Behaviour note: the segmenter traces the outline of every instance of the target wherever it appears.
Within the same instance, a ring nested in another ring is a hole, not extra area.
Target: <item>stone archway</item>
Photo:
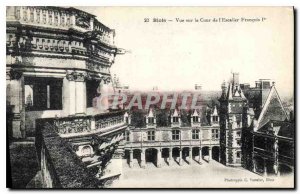
[[[174,147],[172,150],[172,156],[174,160],[177,164],[179,164],[180,154],[180,148],[178,147]]]
[[[153,148],[148,148],[147,150],[146,148],[145,155],[146,163],[153,163],[155,166],[157,162],[157,151],[158,153],[157,149]]]
[[[202,158],[207,161],[209,161],[209,147],[208,146],[204,146],[203,148],[202,146]]]
[[[182,150],[182,158],[186,163],[190,163],[189,160],[189,156],[190,158],[189,153],[189,147],[184,147]]]
[[[216,161],[220,162],[219,160],[220,158],[220,154],[219,156],[220,152],[219,146],[214,146],[212,149],[212,159]]]
[[[125,149],[123,159],[125,159],[127,164],[129,165],[130,161],[130,150]]]
[[[139,165],[141,162],[141,150],[139,149],[133,149],[133,160],[135,164],[137,162]]]
[[[259,156],[255,156],[253,160],[254,160],[255,166],[254,165],[255,171],[256,172],[262,174],[264,173],[264,167],[265,163],[263,158]]]
[[[164,162],[169,164],[168,159],[169,161],[169,148],[162,148],[162,154],[161,152],[162,156]]]
[[[289,166],[285,164],[279,164],[279,170],[278,168],[280,175],[281,176],[285,176],[293,173],[293,169]]]
[[[193,147],[192,150],[192,157],[194,160],[194,161],[198,162],[199,161],[199,157],[201,157],[199,154],[199,149],[201,148],[197,147]]]

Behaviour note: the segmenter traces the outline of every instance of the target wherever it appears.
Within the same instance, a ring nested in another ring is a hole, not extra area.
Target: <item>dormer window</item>
[[[173,123],[175,123],[179,122],[179,118],[177,117],[173,117]]]
[[[213,116],[213,122],[217,122],[218,120],[218,116]]]
[[[148,123],[153,124],[154,122],[154,118],[153,117],[149,117],[148,119]]]
[[[198,122],[198,116],[193,116],[193,122]]]

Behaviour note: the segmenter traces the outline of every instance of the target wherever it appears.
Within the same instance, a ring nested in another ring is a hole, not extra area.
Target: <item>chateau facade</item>
[[[52,7],[36,7],[18,6],[6,8],[6,81],[7,95],[6,99],[7,109],[7,130],[10,140],[31,137],[36,137],[37,149],[43,180],[44,187],[60,187],[55,166],[51,166],[56,158],[49,158],[52,148],[45,135],[49,130],[58,135],[56,141],[64,141],[66,147],[70,147],[72,153],[78,157],[84,164],[84,168],[100,168],[95,170],[93,176],[100,178],[106,176],[103,171],[109,163],[115,163],[113,159],[121,159],[122,152],[122,142],[126,124],[123,119],[124,112],[120,110],[110,110],[108,106],[102,106],[101,110],[96,104],[98,97],[108,92],[114,91],[111,81],[110,69],[117,54],[124,54],[122,49],[117,48],[114,44],[115,31],[106,26],[96,19],[96,16],[74,8]],[[108,105],[108,99],[103,99],[104,104]],[[70,160],[74,160],[70,154]],[[62,148],[57,148],[56,151]]]
[[[124,116],[129,125],[126,134],[125,157],[128,161],[129,166],[137,165],[143,168],[145,167],[145,163],[150,162],[154,163],[157,167],[161,167],[163,165],[172,165],[177,164],[182,166],[184,162],[190,164],[194,162],[201,164],[203,159],[208,162],[213,159],[219,161],[219,118],[217,109],[215,106],[208,115],[204,112],[208,110],[205,106],[202,110],[196,110],[196,109],[187,111],[174,109],[175,110],[156,110],[151,108],[142,114],[141,117],[144,121],[144,125],[137,127],[135,125],[131,120],[138,116],[133,112],[130,116],[127,112]],[[157,120],[160,120],[159,124]]]

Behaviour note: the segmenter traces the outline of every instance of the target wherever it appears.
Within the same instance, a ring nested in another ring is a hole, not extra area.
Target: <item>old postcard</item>
[[[294,71],[294,7],[101,7],[7,6],[6,13],[6,92],[8,178],[7,187],[12,188],[206,188],[294,188],[295,166]]]

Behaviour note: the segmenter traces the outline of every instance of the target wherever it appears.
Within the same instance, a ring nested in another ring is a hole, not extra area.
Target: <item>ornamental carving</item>
[[[72,81],[85,81],[86,79],[90,79],[91,76],[84,72],[67,72],[66,76],[67,80]]]
[[[22,72],[22,71],[14,69],[11,69],[9,73],[10,79],[15,80],[17,80],[21,78],[23,73]]]

